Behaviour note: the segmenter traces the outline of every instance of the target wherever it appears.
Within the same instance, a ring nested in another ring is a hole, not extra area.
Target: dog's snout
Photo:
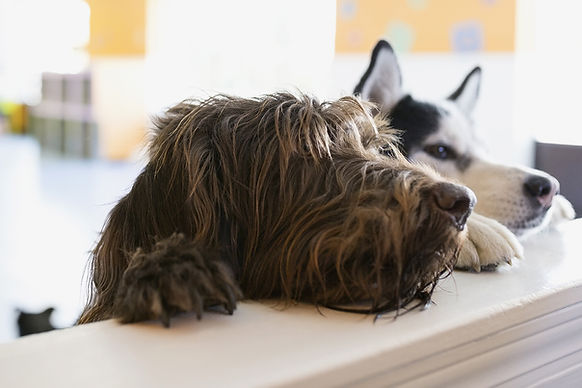
[[[464,186],[453,184],[454,183],[441,182],[434,186],[433,193],[433,199],[438,208],[450,215],[458,229],[462,230],[464,227],[468,217],[469,216],[477,201],[475,195],[471,190]]]
[[[559,191],[559,183],[555,178],[538,175],[532,175],[527,177],[524,186],[525,193],[529,196],[536,199],[542,207],[547,208],[551,206],[553,198]]]

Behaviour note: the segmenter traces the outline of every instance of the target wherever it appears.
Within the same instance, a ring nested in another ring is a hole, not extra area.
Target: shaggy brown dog
[[[116,317],[124,323],[159,318],[166,325],[175,313],[195,311],[199,318],[203,310],[219,304],[232,314],[238,299],[276,298],[285,302],[300,301],[331,307],[360,303],[368,313],[400,308],[416,297],[429,298],[438,279],[452,268],[464,234],[462,229],[476,199],[468,189],[445,181],[433,172],[407,162],[396,150],[394,136],[383,123],[371,117],[367,107],[352,96],[324,104],[310,97],[281,93],[253,99],[218,96],[202,102],[182,103],[170,109],[157,124],[157,132],[150,145],[150,161],[138,177],[131,190],[112,210],[92,258],[93,293],[79,321],[83,323]],[[392,147],[393,159],[380,155],[380,147]]]

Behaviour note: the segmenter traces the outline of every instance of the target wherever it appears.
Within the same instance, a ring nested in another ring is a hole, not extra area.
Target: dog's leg
[[[121,322],[126,323],[159,318],[165,326],[169,326],[170,317],[179,312],[195,312],[200,320],[203,309],[214,306],[222,306],[231,315],[236,306],[236,302],[242,296],[229,267],[220,260],[217,255],[209,252],[195,243],[186,239],[182,234],[175,234],[168,238],[157,242],[149,253],[139,249],[132,256],[128,267],[125,271],[116,297],[114,309],[115,315]]]
[[[160,318],[166,321],[172,312],[183,311],[197,311],[214,301],[227,305],[227,309],[232,309],[234,304],[228,290],[234,289],[232,277],[219,257],[207,247],[218,247],[219,220],[211,200],[220,196],[205,189],[213,186],[206,182],[198,185],[198,189],[190,193],[187,185],[190,178],[187,174],[193,169],[182,165],[163,164],[159,169],[151,161],[135,181],[131,190],[112,210],[91,259],[92,285],[89,301],[78,322],[84,323],[113,318],[120,318],[126,322],[144,319]],[[172,235],[176,232],[182,232],[187,238]],[[199,169],[204,177],[210,176],[204,169]],[[176,282],[175,286],[169,287],[170,280]]]
[[[504,262],[511,264],[511,258],[522,258],[523,252],[523,248],[513,233],[500,223],[490,218],[474,213],[468,218],[467,225],[467,238],[461,249],[457,263],[455,268],[462,269],[469,269],[479,272],[483,269],[491,269]]]

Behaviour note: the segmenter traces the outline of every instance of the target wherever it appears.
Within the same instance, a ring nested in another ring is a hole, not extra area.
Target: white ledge
[[[312,306],[302,305],[282,310],[273,307],[268,303],[250,302],[240,303],[233,316],[207,313],[200,322],[190,315],[172,319],[172,328],[166,329],[154,322],[126,325],[108,321],[27,337],[0,346],[0,387],[57,386],[61,387],[264,386],[383,386],[395,384],[406,386],[518,386],[540,384],[569,385],[582,380],[582,220],[577,220],[533,238],[525,244],[525,258],[511,266],[504,266],[493,272],[479,274],[459,272],[439,284],[433,298],[435,304],[426,311],[415,310],[393,319],[393,315],[381,317],[374,323],[371,317],[326,310],[319,312]]]

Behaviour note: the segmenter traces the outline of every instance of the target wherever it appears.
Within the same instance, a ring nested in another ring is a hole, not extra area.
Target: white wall
[[[284,89],[297,88],[319,95],[328,89],[329,71],[333,59],[335,27],[335,0],[296,0],[287,2],[264,0],[232,1],[180,0],[149,0],[147,12],[146,100],[148,112],[156,114],[165,107],[189,97],[202,97],[221,92],[245,96],[257,95]]]
[[[579,19],[582,14],[582,2],[570,0],[518,0],[518,12],[516,70],[516,104],[515,108],[516,127],[530,131],[540,140],[546,142],[582,145],[582,125],[580,120],[582,80],[582,24]]]
[[[40,101],[41,72],[79,72],[84,70],[88,62],[88,57],[82,47],[87,44],[89,36],[89,7],[83,0],[0,0],[0,99],[33,104]]]

